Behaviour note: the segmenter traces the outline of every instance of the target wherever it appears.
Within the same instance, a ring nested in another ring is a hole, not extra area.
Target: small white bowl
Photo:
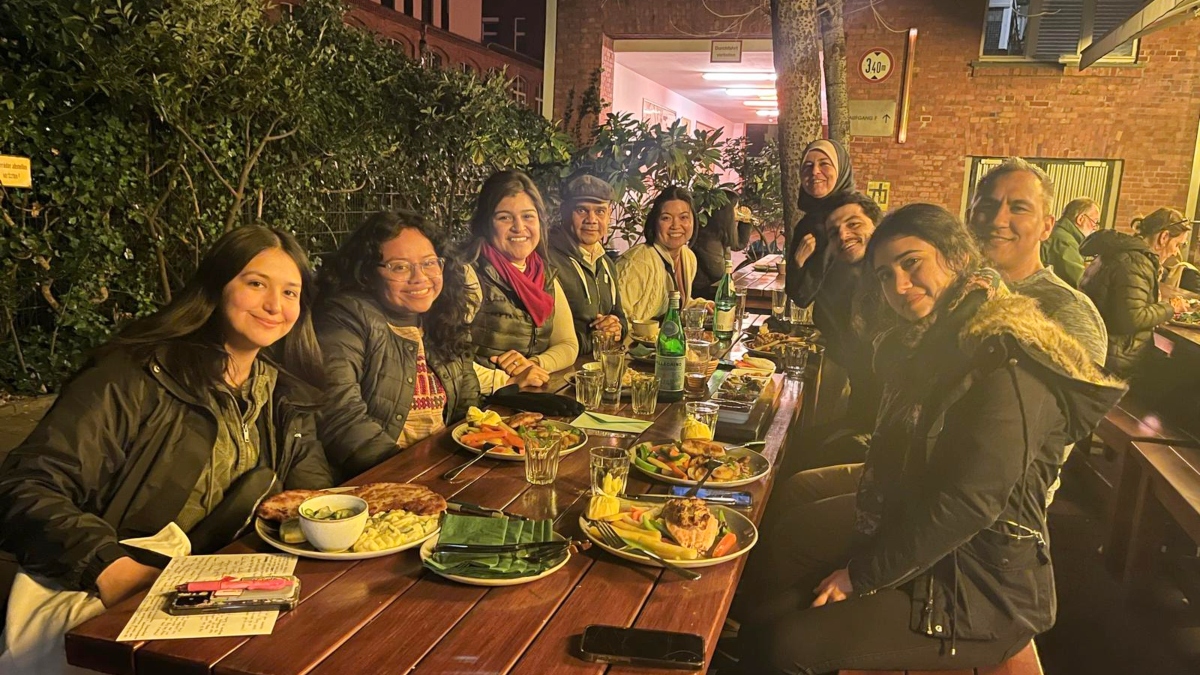
[[[368,506],[366,501],[358,497],[342,494],[329,494],[310,498],[300,505],[300,527],[308,543],[318,550],[326,552],[335,552],[347,550],[355,543],[362,534],[368,521]],[[350,509],[358,510],[354,516],[337,520],[319,520],[311,518],[304,514],[317,511],[324,507],[329,507],[335,510]]]

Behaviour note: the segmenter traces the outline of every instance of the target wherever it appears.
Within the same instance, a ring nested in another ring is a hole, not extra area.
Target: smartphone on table
[[[300,593],[300,579],[291,575],[279,577],[263,577],[201,581],[182,584],[171,593],[166,612],[172,615],[186,616],[191,615],[273,610],[287,611],[295,608],[299,601]]]
[[[704,667],[706,650],[703,637],[695,634],[600,625],[590,625],[585,628],[580,646],[584,658],[589,661],[604,663],[622,664],[683,670],[698,670]]]
[[[733,500],[734,504],[737,508],[750,508],[753,504],[751,492],[723,489],[715,489],[701,488],[698,492],[696,496],[701,499],[718,498]],[[673,486],[668,493],[673,496],[680,497],[684,496],[692,488],[688,486]]]

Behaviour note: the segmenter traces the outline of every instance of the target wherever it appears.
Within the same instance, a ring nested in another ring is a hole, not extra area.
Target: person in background
[[[1159,283],[1161,260],[1177,255],[1191,228],[1191,223],[1178,211],[1168,208],[1160,208],[1144,218],[1135,218],[1132,224],[1137,234],[1131,235],[1113,230],[1104,230],[1088,238],[1081,247],[1081,254],[1095,257],[1081,279],[1080,287],[1096,304],[1108,328],[1107,358],[1105,365],[1114,372],[1126,377],[1138,375],[1153,350],[1153,331],[1155,327],[1168,321],[1177,313],[1186,310],[1184,301],[1179,298],[1164,299],[1160,294]]]
[[[462,255],[465,272],[471,340],[475,350],[475,369],[483,395],[512,382],[524,388],[547,385],[551,372],[571,367],[578,355],[578,346],[571,310],[554,268],[546,264],[547,254],[544,203],[532,179],[520,171],[510,170],[494,174],[483,183],[470,224],[470,238],[464,244]]]
[[[469,406],[479,404],[479,384],[472,367],[472,346],[465,330],[466,296],[462,266],[445,265],[445,240],[417,213],[408,211],[374,213],[349,236],[321,268],[322,301],[315,314],[315,330],[326,359],[329,387],[320,422],[320,436],[329,461],[340,479],[347,480],[464,417]]]
[[[681,295],[681,307],[687,306],[697,269],[697,255],[688,247],[695,231],[695,209],[691,193],[681,186],[671,186],[664,189],[655,199],[648,214],[643,234],[645,241],[628,249],[617,262],[618,280],[627,318],[631,321],[658,320],[667,312],[671,291],[678,291]]]
[[[1041,243],[1048,239],[1055,222],[1052,213],[1054,194],[1053,180],[1043,170],[1023,159],[1014,157],[1006,160],[986,174],[977,185],[969,211],[969,223],[983,254],[1013,292],[1033,297],[1046,315],[1060,324],[1083,344],[1096,363],[1103,363],[1107,342],[1105,325],[1096,307],[1087,296],[1061,279],[1041,261]]]
[[[1084,261],[1080,253],[1080,245],[1084,239],[1099,229],[1100,210],[1096,202],[1088,197],[1080,197],[1068,203],[1047,240],[1042,244],[1041,255],[1043,263],[1051,268],[1060,279],[1077,288],[1085,267]]]
[[[551,229],[549,240],[549,262],[558,272],[558,279],[570,307],[580,354],[590,354],[592,350],[591,334],[596,331],[602,331],[620,340],[628,329],[623,310],[617,280],[616,264],[606,253],[603,244],[609,233],[614,195],[610,184],[594,176],[582,175],[570,181],[563,191],[561,216],[557,227]]]
[[[751,228],[750,219],[744,216],[745,211],[739,208],[739,196],[734,191],[724,190],[728,203],[713,213],[704,226],[700,228],[691,247],[697,258],[697,272],[692,284],[692,298],[715,299],[716,285],[724,275],[724,266],[726,259],[731,259],[732,252],[744,249],[747,244]]]
[[[842,144],[835,140],[818,139],[805,148],[801,167],[799,207],[805,214],[790,232],[787,247],[785,284],[788,295],[797,306],[806,307],[812,303],[835,256],[835,247],[829,245],[824,226],[829,204],[835,196],[852,191],[856,188],[849,154]]]
[[[750,558],[763,574],[740,587],[742,673],[824,673],[841,669],[902,670],[968,669],[995,665],[1014,655],[1055,622],[1056,602],[1047,531],[1045,495],[1061,464],[1063,445],[1087,436],[1125,391],[1121,384],[1101,373],[1081,344],[1039,310],[1035,300],[1006,291],[998,273],[983,268],[971,237],[956,217],[937,205],[912,204],[887,214],[868,243],[866,257],[883,297],[902,324],[881,336],[876,356],[886,389],[857,496],[814,502],[826,520],[814,521],[812,509],[795,508],[799,521],[783,521],[765,533]]]
[[[314,277],[304,252],[289,233],[248,225],[226,232],[203,258],[193,279],[160,311],[129,324],[63,387],[56,401],[28,438],[8,455],[0,469],[0,548],[15,555],[20,567],[9,600],[0,672],[65,673],[64,632],[152,585],[169,556],[213,552],[239,537],[263,496],[284,489],[332,487],[333,480],[316,433],[315,409],[323,386],[322,357],[310,322]]]

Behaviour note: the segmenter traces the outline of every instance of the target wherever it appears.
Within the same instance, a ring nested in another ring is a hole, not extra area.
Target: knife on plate
[[[495,509],[478,505],[447,500],[447,510],[453,512],[462,514],[496,518],[505,517],[516,520],[529,520],[528,517],[499,509]]]

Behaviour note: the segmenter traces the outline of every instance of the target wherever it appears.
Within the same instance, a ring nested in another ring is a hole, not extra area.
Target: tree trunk
[[[779,141],[784,222],[789,234],[802,215],[799,209],[800,172],[804,146],[821,136],[820,91],[820,66],[818,54],[818,19],[815,0],[772,0],[773,50],[777,76],[776,83],[780,106],[779,125]]]
[[[825,10],[821,16],[821,29],[824,60],[823,64],[829,125],[829,137],[845,145],[850,143],[850,125],[848,101],[846,51],[846,39],[843,14],[844,0],[825,0]]]

